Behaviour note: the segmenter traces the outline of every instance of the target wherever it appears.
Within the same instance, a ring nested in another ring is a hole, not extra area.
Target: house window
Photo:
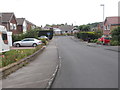
[[[110,30],[111,25],[108,25],[107,28],[107,30]]]
[[[7,35],[8,34],[2,34],[2,38],[4,43],[7,44],[8,44]]]
[[[104,30],[107,30],[107,26],[104,26]]]
[[[16,28],[16,24],[13,24],[13,25],[14,30],[18,29]]]
[[[13,30],[13,25],[14,24],[10,23],[10,30]]]

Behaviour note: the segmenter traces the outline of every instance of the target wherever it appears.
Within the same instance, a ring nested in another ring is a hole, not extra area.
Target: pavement
[[[90,43],[81,41],[83,43],[87,45],[88,46],[92,47],[103,48],[103,49],[117,52],[120,52],[120,46],[115,46],[103,45],[98,44],[94,43]],[[80,40],[72,36],[71,39],[76,40],[74,41],[80,42]]]
[[[50,87],[50,83],[51,84],[54,77],[57,69],[58,67],[58,61],[57,48],[55,44],[55,40],[53,40],[55,39],[51,40],[49,44],[46,48],[41,54],[36,57],[36,59],[24,67],[23,67],[10,75],[5,79],[1,80],[0,82],[2,82],[2,88],[43,88]]]
[[[95,47],[99,47],[104,49],[107,50],[113,51],[120,52],[120,46],[113,46],[103,45],[99,45],[95,43],[87,43],[87,46]]]

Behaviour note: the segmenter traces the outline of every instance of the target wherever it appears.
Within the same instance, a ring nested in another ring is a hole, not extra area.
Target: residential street
[[[43,53],[38,56],[35,60],[26,66],[20,69],[14,73],[10,75],[5,79],[2,80],[2,87],[5,88],[46,88],[48,84],[48,83],[52,76],[58,64],[58,53],[61,65],[60,63],[60,68],[58,72],[54,82],[53,83],[52,88],[117,88],[118,86],[118,53],[113,51],[106,50],[102,48],[96,47],[89,47],[86,43],[74,40],[69,36],[56,36],[49,44]]]
[[[84,42],[76,41],[72,40],[69,36],[59,36],[61,37],[56,37],[56,41],[59,52],[59,56],[61,60],[61,66],[56,78],[52,86],[52,88],[117,88],[118,86],[118,52],[111,51],[103,49],[104,48],[95,47],[91,47],[87,46]]]

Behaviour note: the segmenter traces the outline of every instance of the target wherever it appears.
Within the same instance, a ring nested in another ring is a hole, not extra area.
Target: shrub
[[[76,34],[77,37],[84,40],[84,41],[88,40],[88,38],[92,39],[96,39],[97,37],[94,32],[80,32]]]
[[[94,39],[89,41],[92,43],[96,43],[98,40],[98,39]]]
[[[12,36],[13,42],[23,40],[21,39],[28,38],[38,38],[38,34],[40,30],[38,29],[32,29],[34,30],[27,31],[27,32],[22,34],[18,34],[14,35],[14,33]]]
[[[44,38],[39,40],[43,41],[41,42],[46,45],[48,43],[46,39]]]
[[[13,33],[12,38],[13,42],[18,41],[19,41],[25,38],[25,35],[23,34],[18,34],[14,35]]]
[[[97,42],[95,43],[99,44],[103,44],[103,42],[97,40]]]
[[[99,39],[94,39],[93,41],[95,44],[98,40]]]
[[[116,46],[120,45],[120,42],[115,40],[111,40],[110,43],[110,45],[115,46]]]
[[[112,39],[110,43],[112,45],[117,46],[115,45],[120,45],[120,27],[113,29],[111,33]]]

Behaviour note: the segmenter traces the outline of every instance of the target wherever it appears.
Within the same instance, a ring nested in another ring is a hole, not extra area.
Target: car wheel
[[[35,43],[31,46],[36,47],[38,45]]]
[[[20,47],[20,44],[18,43],[17,42],[16,47]]]

